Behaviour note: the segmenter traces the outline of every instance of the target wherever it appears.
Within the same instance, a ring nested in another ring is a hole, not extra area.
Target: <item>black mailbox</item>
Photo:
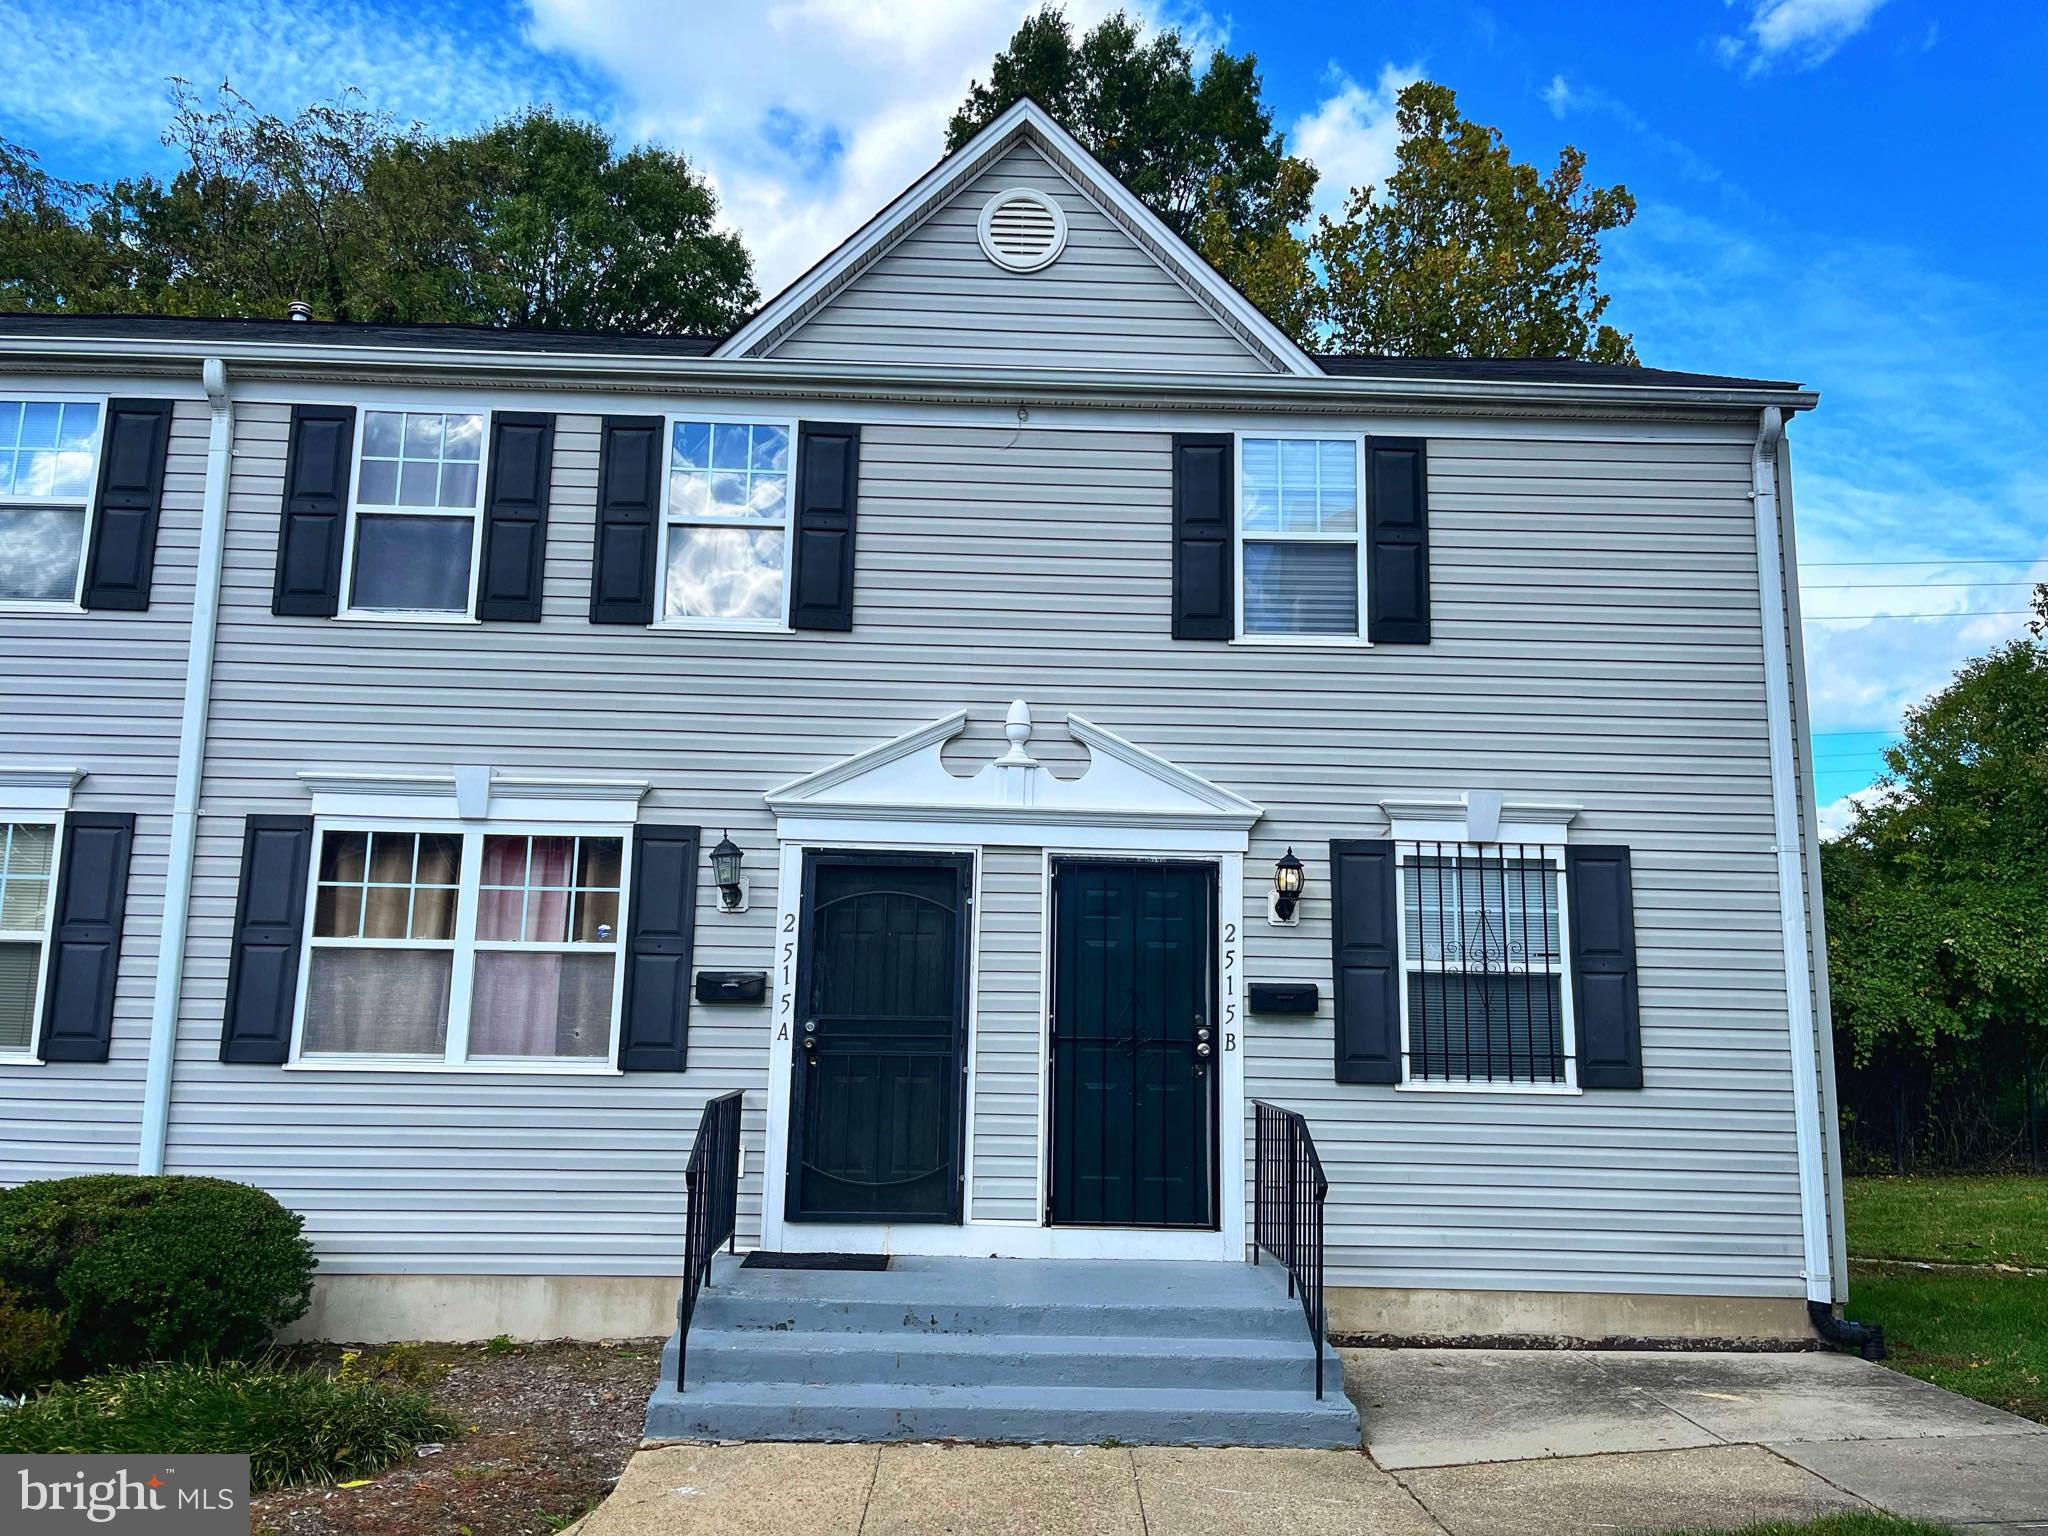
[[[1312,1015],[1318,1010],[1319,990],[1317,983],[1252,983],[1249,987],[1249,1008],[1252,1013],[1267,1014],[1295,1014]]]
[[[696,976],[696,1001],[707,1004],[757,1004],[766,1000],[766,972],[720,971],[699,971]]]

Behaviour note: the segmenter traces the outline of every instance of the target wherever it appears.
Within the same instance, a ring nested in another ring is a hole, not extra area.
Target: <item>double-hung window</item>
[[[0,820],[0,1058],[25,1058],[34,1055],[49,941],[58,826],[50,822]]]
[[[1362,537],[1362,437],[1348,434],[1272,434],[1246,434],[1238,437],[1238,546],[1240,563],[1238,635],[1254,640],[1357,641],[1363,636],[1366,561]]]
[[[362,614],[466,618],[473,614],[484,485],[483,458],[487,419],[486,412],[370,407],[360,412],[347,563],[347,611]]]
[[[0,398],[0,603],[79,603],[105,404],[98,400],[43,398]]]
[[[1575,1083],[1561,898],[1563,849],[1537,844],[1468,844],[1421,842],[1400,844],[1404,1080],[1411,1084],[1570,1089]]]
[[[625,834],[523,830],[360,829],[334,826],[321,828],[302,990],[298,1058],[306,1064],[351,1064],[607,1067],[614,1059],[620,960],[620,915],[625,883]]]
[[[665,495],[662,622],[693,626],[781,628],[788,619],[793,422],[670,417]]]

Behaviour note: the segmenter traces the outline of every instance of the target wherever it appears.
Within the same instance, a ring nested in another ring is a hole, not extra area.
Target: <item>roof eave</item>
[[[1806,389],[1606,383],[1378,378],[1367,375],[1205,375],[1035,368],[975,370],[947,367],[640,354],[432,348],[102,336],[0,336],[0,359],[58,367],[82,364],[156,367],[217,357],[232,364],[292,371],[314,366],[382,373],[425,373],[451,378],[512,375],[569,380],[637,381],[744,390],[751,394],[996,394],[1010,397],[1172,398],[1199,401],[1413,400],[1417,402],[1573,405],[1624,404],[1758,409],[1772,404],[1789,411],[1812,409],[1819,395]]]

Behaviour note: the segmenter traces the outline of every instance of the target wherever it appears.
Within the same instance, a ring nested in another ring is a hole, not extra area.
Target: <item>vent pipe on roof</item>
[[[311,305],[303,301],[290,301],[287,311],[289,320],[293,322],[310,322],[313,318],[314,313]]]

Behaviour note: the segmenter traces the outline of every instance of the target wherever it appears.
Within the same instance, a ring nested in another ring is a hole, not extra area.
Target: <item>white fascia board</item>
[[[880,399],[943,402],[996,400],[1011,407],[1070,399],[1109,407],[1167,401],[1255,408],[1268,401],[1334,409],[1392,402],[1446,410],[1468,405],[1606,410],[1659,407],[1744,411],[1750,420],[1763,405],[1799,412],[1818,405],[1815,391],[1591,382],[1555,383],[1381,378],[1353,375],[1211,375],[1020,367],[981,369],[956,366],[736,359],[713,355],[535,353],[511,349],[410,347],[341,342],[290,343],[104,336],[10,337],[0,333],[0,359],[49,370],[128,366],[189,368],[209,356],[232,360],[243,378],[260,378],[271,368],[284,377],[305,378],[311,368],[358,379],[400,375],[409,384],[469,383],[499,379],[587,382],[671,397],[707,395]]]

